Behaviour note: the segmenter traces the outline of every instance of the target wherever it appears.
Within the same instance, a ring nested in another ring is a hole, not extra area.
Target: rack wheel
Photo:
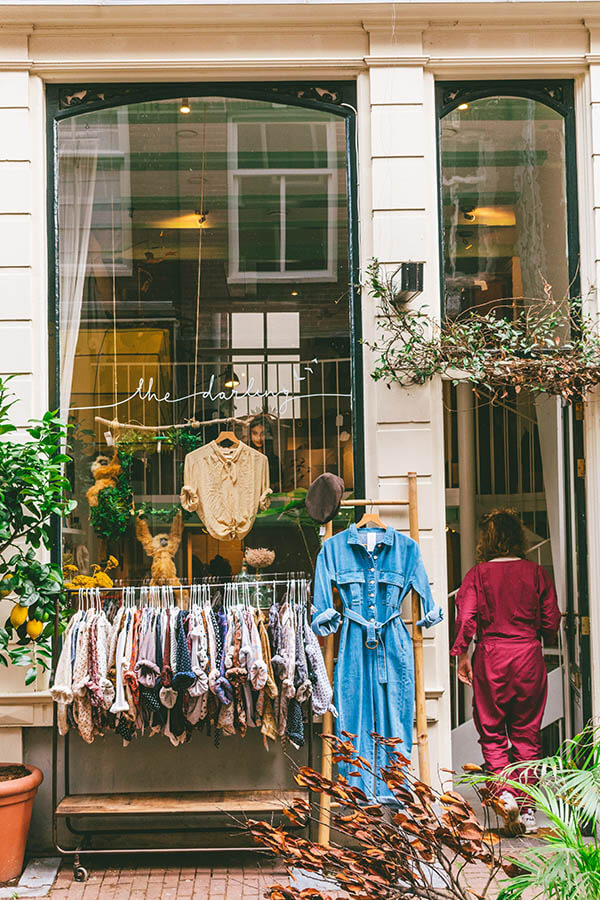
[[[86,868],[82,866],[75,866],[74,869],[74,880],[77,882],[85,882],[88,880],[89,874]]]

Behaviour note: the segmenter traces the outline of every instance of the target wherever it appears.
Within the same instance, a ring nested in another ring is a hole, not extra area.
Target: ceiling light
[[[179,113],[186,115],[191,113],[191,107],[189,103],[189,99],[183,97],[179,109]]]
[[[291,296],[295,297],[298,296],[299,296],[299,292],[297,290],[293,290],[292,292],[291,290]]]
[[[224,387],[230,389],[236,388],[240,383],[240,381],[232,366],[229,366],[226,370],[224,376]]]
[[[177,136],[181,138],[188,138],[199,135],[197,130],[191,129],[178,129],[176,132]]]
[[[467,103],[463,103],[459,105],[458,105],[457,109],[461,111],[465,111],[469,109],[469,104]]]

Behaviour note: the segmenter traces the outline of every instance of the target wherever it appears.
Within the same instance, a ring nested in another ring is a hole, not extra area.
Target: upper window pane
[[[271,484],[276,494],[271,513],[261,514],[247,540],[253,545],[275,547],[279,569],[310,569],[319,536],[298,528],[298,516],[278,517],[293,491],[302,492],[323,471],[339,472],[349,490],[353,486],[350,353],[346,120],[323,112],[265,102],[217,97],[190,98],[190,113],[181,113],[181,100],[162,100],[78,115],[58,123],[61,409],[74,425],[73,489],[79,504],[65,532],[65,549],[77,559],[101,560],[107,551],[92,523],[86,493],[92,482],[91,466],[99,453],[111,460],[115,447],[134,453],[130,478],[136,510],[145,503],[153,530],[163,530],[178,503],[183,461],[192,436],[205,444],[229,426],[268,457]],[[218,547],[198,531],[200,521],[186,515],[178,568],[185,579],[207,567],[216,553],[238,564],[243,547]],[[150,566],[131,527],[110,547],[121,560],[121,577],[144,578]]]
[[[466,309],[475,308],[484,313],[492,308],[502,308],[501,300],[506,299],[506,315],[525,298],[543,297],[542,277],[552,285],[553,295],[558,301],[567,295],[569,283],[567,247],[564,122],[561,115],[540,102],[516,97],[491,97],[464,104],[443,118],[441,126],[442,174],[445,264],[446,314],[453,316]]]

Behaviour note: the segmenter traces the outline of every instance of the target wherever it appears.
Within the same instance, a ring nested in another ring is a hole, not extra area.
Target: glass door
[[[494,82],[487,84],[439,84],[443,293],[446,317],[453,318],[474,311],[509,319],[550,299],[558,306],[575,293],[577,236],[568,201],[574,188],[568,179],[572,118],[571,87],[568,83]],[[556,646],[545,647],[550,686],[544,726],[549,749],[570,729],[572,716],[582,723],[586,689],[576,690],[585,662],[572,625],[579,620],[585,561],[581,553],[579,520],[583,495],[578,495],[576,459],[583,455],[577,448],[582,424],[556,398],[512,391],[494,403],[484,392],[474,393],[469,385],[444,384],[448,545],[450,609],[464,573],[474,564],[478,521],[483,514],[501,506],[515,509],[524,523],[528,539],[528,557],[543,565],[555,581],[561,606],[569,618]],[[453,722],[457,737],[473,735],[470,691],[459,684],[452,668]]]

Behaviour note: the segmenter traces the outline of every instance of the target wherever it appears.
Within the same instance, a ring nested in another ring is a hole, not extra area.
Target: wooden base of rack
[[[61,817],[177,815],[202,814],[228,814],[245,813],[252,815],[259,813],[280,813],[284,807],[290,805],[293,799],[307,793],[300,791],[274,791],[270,790],[244,791],[229,790],[210,792],[150,792],[107,794],[74,794],[64,797],[56,807],[56,816]]]

